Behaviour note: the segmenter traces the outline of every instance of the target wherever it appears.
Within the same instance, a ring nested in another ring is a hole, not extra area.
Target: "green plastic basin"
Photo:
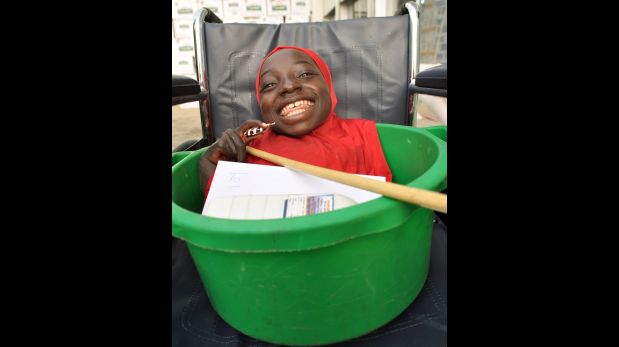
[[[338,342],[363,335],[389,322],[409,306],[420,291],[427,277],[432,228],[432,211],[384,197],[347,208],[317,215],[277,220],[230,220],[201,216],[204,199],[199,188],[198,161],[203,149],[185,156],[172,167],[172,236],[185,240],[212,305],[223,320],[244,334],[272,343],[290,345],[318,345]],[[423,129],[393,125],[378,124],[377,128],[386,158],[393,174],[394,182],[437,191],[446,188],[447,172],[447,146],[444,140]]]

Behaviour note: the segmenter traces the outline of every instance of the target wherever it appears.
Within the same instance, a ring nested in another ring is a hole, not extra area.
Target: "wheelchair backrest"
[[[207,102],[202,105],[202,112],[208,112],[207,117],[203,116],[212,135],[219,136],[225,129],[237,127],[248,119],[261,119],[261,113],[255,97],[255,79],[260,62],[267,53],[278,45],[292,45],[309,48],[317,52],[327,63],[332,73],[334,89],[338,98],[336,113],[343,118],[366,118],[381,123],[410,124],[408,84],[410,80],[411,69],[409,55],[409,19],[407,15],[381,17],[310,23],[273,24],[204,23],[204,49],[197,43],[197,60],[202,53],[206,67],[205,71],[209,94]],[[196,40],[201,39],[197,33]]]

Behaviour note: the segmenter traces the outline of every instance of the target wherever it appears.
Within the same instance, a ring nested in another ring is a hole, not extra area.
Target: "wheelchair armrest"
[[[176,75],[172,75],[172,105],[182,104],[183,103],[202,100],[209,94],[205,91],[201,91],[200,87],[198,82],[188,77],[184,76]]]
[[[416,93],[447,97],[447,64],[443,64],[420,72],[416,76],[414,84],[409,84],[409,91]]]

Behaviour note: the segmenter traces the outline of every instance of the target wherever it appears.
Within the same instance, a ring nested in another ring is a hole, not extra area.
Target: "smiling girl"
[[[254,127],[266,128],[261,136],[251,142],[252,147],[278,155],[310,164],[355,174],[382,176],[391,181],[392,175],[384,156],[374,121],[363,119],[342,119],[335,112],[337,100],[332,84],[331,75],[326,63],[313,51],[295,46],[279,46],[270,52],[261,63],[256,80],[256,97],[261,110],[263,121],[274,124],[270,126],[258,120],[247,121],[237,129],[227,129],[222,135],[202,156],[199,165],[201,190],[207,194],[218,160],[225,160],[267,165],[275,164],[247,154],[242,136],[245,131]]]

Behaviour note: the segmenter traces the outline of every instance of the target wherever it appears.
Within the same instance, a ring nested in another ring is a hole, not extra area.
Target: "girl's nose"
[[[289,93],[295,91],[300,88],[300,85],[296,79],[286,78],[284,80],[283,78],[281,85],[282,85],[281,92],[282,94]]]

